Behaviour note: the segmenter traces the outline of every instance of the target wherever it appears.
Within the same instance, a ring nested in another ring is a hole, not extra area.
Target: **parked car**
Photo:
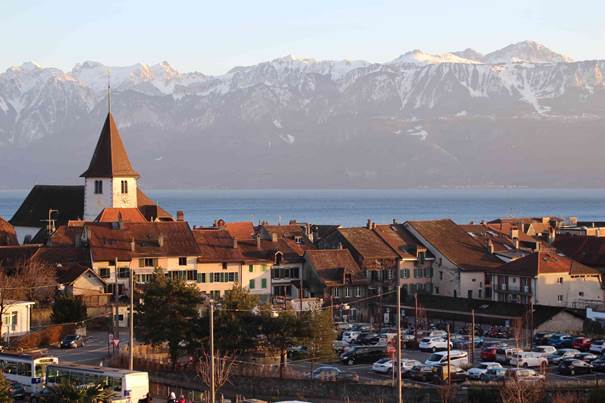
[[[490,361],[495,361],[496,359],[496,355],[497,347],[492,345],[493,346],[484,346],[481,350],[480,354],[480,358],[483,360]]]
[[[490,368],[485,372],[487,373],[480,375],[480,380],[487,382],[494,381],[502,381],[506,378],[505,377],[507,369],[502,367],[499,368],[495,367],[494,368]]]
[[[301,359],[308,357],[309,353],[308,348],[305,346],[299,345],[301,346],[293,346],[289,348],[288,347],[287,354],[288,358],[292,360],[296,360]]]
[[[590,363],[593,367],[593,370],[596,371],[601,372],[605,372],[605,357],[600,357],[602,358],[598,358]]]
[[[475,367],[471,368],[467,371],[467,375],[469,379],[477,380],[482,379],[482,375],[485,375],[489,369],[494,368],[503,368],[501,364],[496,362],[482,362]]]
[[[536,332],[533,338],[533,344],[536,345],[546,345],[548,340],[554,333],[552,332]]]
[[[365,333],[362,333],[355,339],[353,343],[355,344],[362,345],[374,345],[379,343],[380,337],[377,333],[369,333],[363,332]]]
[[[361,333],[360,331],[351,330],[343,332],[342,339],[342,341],[350,344],[351,343],[357,339]]]
[[[471,342],[471,337],[466,335],[457,335],[451,340],[453,344],[453,348],[460,349],[469,349]],[[473,341],[476,348],[483,346],[484,341],[483,337],[479,336],[474,336]]]
[[[448,365],[439,365],[433,373],[432,381],[438,383],[444,383],[449,381],[447,380],[451,380],[451,382],[465,382],[467,378],[466,372],[461,368],[457,366],[450,365],[448,370]]]
[[[573,341],[571,347],[576,349],[582,352],[588,352],[590,348],[592,340],[590,338],[584,337],[575,337]]]
[[[381,348],[361,346],[357,346],[357,347],[345,352],[340,355],[340,361],[345,364],[352,365],[362,363],[373,363],[385,356],[385,349]]]
[[[557,365],[563,360],[569,358],[574,358],[580,353],[578,350],[567,348],[563,349],[559,349],[554,353],[547,356],[547,357],[549,364]]]
[[[514,347],[501,347],[496,350],[496,356],[495,361],[500,363],[503,364],[509,364],[511,358],[516,354],[523,351],[522,349]]]
[[[589,349],[590,352],[597,354],[602,354],[605,350],[605,340],[593,340]]]
[[[446,331],[442,330],[432,330],[428,335],[428,337],[440,337],[446,339],[447,339],[448,334]]]
[[[359,382],[359,375],[342,370],[336,367],[330,366],[321,366],[313,370],[312,374],[308,374],[310,378],[315,380],[330,381],[346,381]]]
[[[548,345],[537,345],[539,346],[535,346],[532,350],[532,352],[540,353],[542,356],[547,357],[547,356],[556,352],[556,348],[552,346]]]
[[[408,373],[408,377],[412,379],[425,382],[433,378],[433,374],[435,370],[435,367],[429,365],[421,364],[422,365],[417,365],[412,368]]]
[[[593,353],[588,352],[584,352],[579,354],[574,358],[576,358],[586,362],[590,363],[599,358],[600,356]]]
[[[526,368],[531,367],[538,367],[547,366],[548,362],[547,358],[540,353],[534,352],[518,352],[517,354],[513,355],[509,362],[511,366],[518,366]]]
[[[79,335],[68,335],[63,338],[60,343],[60,348],[74,348],[83,347],[85,344],[83,337]]]
[[[440,337],[426,337],[420,340],[419,347],[420,351],[430,351],[435,352],[439,350],[446,350],[448,345],[447,340]],[[450,347],[452,347],[452,343],[450,341]]]
[[[494,326],[488,330],[487,335],[488,337],[497,338],[510,338],[511,336],[510,329],[506,327]]]
[[[388,358],[382,358],[374,363],[372,366],[372,371],[376,372],[381,373],[391,374],[394,368],[395,360]],[[408,372],[413,366],[422,364],[416,360],[407,359],[403,359],[401,363],[402,373],[405,377],[406,372]]]
[[[571,348],[574,338],[573,336],[564,334],[556,334],[558,335],[554,335],[549,339],[547,344],[551,345],[557,348],[557,349],[564,348]]]
[[[592,372],[592,365],[584,361],[577,359],[573,358],[571,359],[564,359],[559,363],[558,368],[558,372],[561,374],[571,375],[582,374],[586,374]]]
[[[506,371],[505,378],[506,378],[518,381],[545,381],[545,376],[539,373],[532,369],[520,368],[511,368]]]
[[[450,365],[459,366],[468,365],[469,361],[467,352],[460,350],[451,350],[449,355]],[[448,364],[448,351],[440,351],[432,354],[426,359],[425,364],[435,366]]]

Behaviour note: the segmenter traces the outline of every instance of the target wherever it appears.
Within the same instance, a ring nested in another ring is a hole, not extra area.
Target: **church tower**
[[[132,167],[117,127],[110,111],[107,116],[89,166],[87,170],[81,175],[85,180],[84,203],[84,220],[92,222],[104,208],[137,208],[137,180],[140,176]]]

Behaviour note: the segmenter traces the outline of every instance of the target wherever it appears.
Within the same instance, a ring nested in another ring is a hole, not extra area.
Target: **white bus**
[[[112,400],[124,402],[137,403],[146,397],[149,391],[149,382],[147,372],[129,371],[129,370],[107,367],[101,367],[63,362],[65,363],[49,365],[46,369],[46,382],[47,386],[58,384],[64,379],[79,386],[84,385],[96,385],[101,384],[115,392]]]
[[[42,352],[20,353],[0,352],[0,370],[7,379],[21,384],[26,392],[33,394],[38,393],[44,386],[46,370],[47,365],[58,363],[58,357],[44,355]]]

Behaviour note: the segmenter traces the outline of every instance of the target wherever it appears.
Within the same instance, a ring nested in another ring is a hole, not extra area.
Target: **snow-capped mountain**
[[[153,65],[139,64],[123,67],[109,67],[97,62],[85,61],[67,72],[27,62],[0,74],[0,171],[8,172],[0,186],[23,187],[34,182],[77,182],[77,175],[86,167],[107,109],[108,72],[112,90],[112,107],[132,159],[148,185],[167,187],[200,186],[224,187],[352,187],[472,185],[591,186],[605,185],[601,171],[605,166],[599,152],[605,141],[601,133],[605,116],[605,60],[574,62],[533,42],[524,42],[484,55],[472,50],[433,55],[415,49],[386,64],[361,61],[322,61],[288,56],[250,66],[236,67],[221,76],[179,72],[166,62]]]

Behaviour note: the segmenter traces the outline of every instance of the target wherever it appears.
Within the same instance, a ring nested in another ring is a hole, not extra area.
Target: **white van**
[[[539,352],[520,352],[513,355],[510,360],[510,366],[520,366],[525,368],[532,367],[539,367],[548,365],[548,359]]]
[[[451,350],[450,353],[450,365],[459,367],[461,366],[468,365],[469,361],[467,352],[460,350]],[[448,356],[447,351],[434,352],[436,353],[431,354],[425,362],[426,365],[435,366],[440,365],[447,364],[448,360]]]
[[[538,345],[532,349],[532,352],[539,353],[541,356],[545,357],[556,352],[556,348],[554,346],[546,345]]]

